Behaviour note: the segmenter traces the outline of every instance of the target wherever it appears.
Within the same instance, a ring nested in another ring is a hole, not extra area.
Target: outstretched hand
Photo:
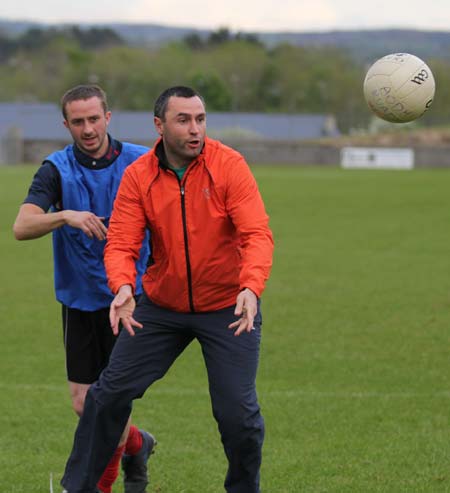
[[[131,336],[135,335],[133,327],[138,328],[143,328],[142,324],[138,322],[133,318],[133,314],[136,304],[133,294],[132,289],[130,285],[122,285],[120,288],[110,306],[110,312],[109,316],[112,330],[115,336],[119,333],[119,323],[122,322],[122,326],[126,329]]]
[[[234,314],[240,317],[237,321],[230,324],[228,329],[236,329],[234,335],[239,336],[243,331],[249,332],[254,329],[254,318],[257,312],[257,297],[250,289],[246,288],[240,292],[236,300],[236,306]]]

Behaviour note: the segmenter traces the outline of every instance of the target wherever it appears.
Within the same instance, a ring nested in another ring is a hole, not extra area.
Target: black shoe
[[[125,493],[145,493],[145,489],[149,482],[147,466],[147,463],[157,443],[154,437],[149,433],[143,430],[139,430],[142,436],[143,441],[141,450],[135,455],[130,455],[124,454],[122,458],[122,467],[124,474],[124,489]]]

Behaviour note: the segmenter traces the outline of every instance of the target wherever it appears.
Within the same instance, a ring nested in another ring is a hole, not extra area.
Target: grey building
[[[71,141],[69,134],[62,124],[63,119],[58,105],[43,103],[0,103],[0,164],[13,164],[23,162],[38,163],[49,153]],[[254,145],[272,143],[274,147],[277,142],[294,142],[338,135],[335,119],[329,115],[307,114],[270,114],[248,113],[214,113],[208,113],[208,135],[232,144],[250,142]],[[153,116],[151,112],[114,111],[109,128],[110,133],[120,140],[144,144],[151,146],[158,137],[153,124]]]

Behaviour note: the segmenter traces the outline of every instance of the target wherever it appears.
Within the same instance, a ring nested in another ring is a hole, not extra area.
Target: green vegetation
[[[450,242],[450,174],[447,170],[383,171],[346,171],[335,168],[253,167],[266,202],[276,240],[276,254],[272,277],[263,299],[264,330],[259,380],[259,394],[267,425],[262,481],[263,491],[276,493],[319,492],[352,493],[445,492],[450,490],[449,460],[450,456],[448,349],[450,320],[450,277],[448,273],[448,246]],[[0,450],[0,491],[10,493],[47,493],[50,474],[59,482],[77,421],[71,410],[65,379],[59,307],[53,298],[50,237],[28,242],[15,242],[10,228],[36,167],[0,167],[0,243],[2,273],[0,313],[3,323],[0,351]],[[135,422],[153,431],[159,440],[158,450],[151,460],[152,482],[148,493],[216,493],[222,490],[225,462],[210,409],[205,371],[198,345],[193,343],[162,381],[157,383],[134,407]],[[120,482],[114,492],[123,493]]]
[[[64,29],[30,30],[13,40],[0,37],[0,79],[2,87],[0,101],[56,101],[67,88],[80,83],[97,82],[106,89],[115,108],[148,111],[159,93],[169,85],[182,84],[194,86],[204,94],[210,111],[272,112],[301,113],[325,113],[335,115],[342,131],[367,125],[370,114],[363,99],[362,84],[367,66],[351,56],[350,50],[340,50],[330,47],[304,48],[285,43],[267,47],[252,35],[232,34],[224,28],[204,39],[194,34],[186,36],[183,40],[159,46],[147,47],[127,45],[119,36],[109,29],[82,30],[74,27]],[[432,58],[429,62],[437,81],[438,89],[432,112],[428,112],[420,122],[424,123],[448,121],[447,107],[450,102],[450,61]]]

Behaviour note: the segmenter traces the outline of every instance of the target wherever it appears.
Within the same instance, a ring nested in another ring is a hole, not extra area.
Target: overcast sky
[[[227,27],[233,30],[274,31],[284,30],[295,31],[307,31],[337,29],[384,28],[392,27],[450,31],[450,0],[393,0],[389,1],[341,0],[155,0],[74,0],[70,2],[62,0],[2,0],[0,7],[0,18],[5,19],[51,22],[92,23],[115,22],[148,23],[215,29],[219,27]]]

